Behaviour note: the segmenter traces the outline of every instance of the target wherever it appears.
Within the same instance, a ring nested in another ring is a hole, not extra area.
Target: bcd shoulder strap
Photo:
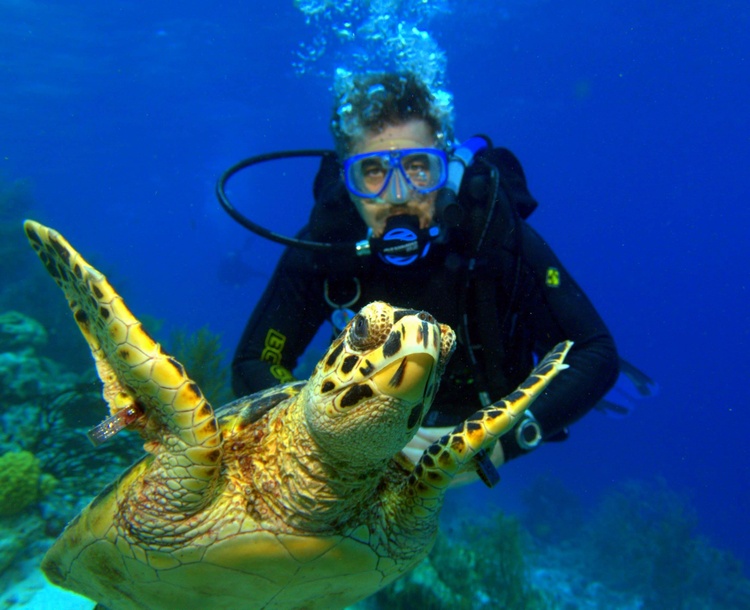
[[[510,363],[508,349],[513,337],[515,316],[518,305],[522,255],[522,223],[539,205],[529,191],[521,164],[512,152],[504,148],[494,148],[482,154],[473,175],[469,180],[481,177],[487,185],[487,164],[494,166],[499,174],[493,218],[489,218],[489,237],[477,256],[485,264],[478,264],[471,273],[470,300],[477,316],[476,331],[481,347],[485,370],[483,376],[492,381],[491,385],[507,388],[513,384],[506,374]],[[484,190],[486,198],[489,192],[485,186]]]

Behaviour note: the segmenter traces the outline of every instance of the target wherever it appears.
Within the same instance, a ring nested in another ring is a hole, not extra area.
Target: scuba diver
[[[538,358],[563,339],[575,341],[566,361],[569,367],[538,399],[517,426],[478,460],[469,478],[481,477],[489,486],[498,480],[496,467],[547,442],[567,439],[569,426],[589,412],[606,394],[618,378],[619,362],[615,342],[593,305],[541,236],[525,220],[538,204],[530,194],[522,167],[510,150],[493,147],[485,136],[454,147],[451,113],[419,78],[411,73],[367,73],[351,76],[347,86],[337,92],[331,126],[337,152],[325,153],[313,186],[315,202],[308,224],[286,248],[266,289],[246,325],[232,362],[232,388],[239,397],[293,379],[291,371],[321,326],[329,319],[339,330],[357,308],[376,299],[427,312],[457,330],[458,346],[450,361],[436,399],[421,428],[404,452],[414,462],[426,447],[477,410],[512,392],[528,375]]]

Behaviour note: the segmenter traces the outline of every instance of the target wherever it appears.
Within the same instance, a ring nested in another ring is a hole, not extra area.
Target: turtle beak
[[[436,361],[432,355],[425,353],[414,353],[397,360],[374,375],[371,380],[382,394],[391,396],[409,403],[415,404],[423,401],[426,389],[432,379]]]

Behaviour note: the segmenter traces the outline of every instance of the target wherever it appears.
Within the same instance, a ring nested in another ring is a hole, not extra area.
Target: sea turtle
[[[505,432],[561,369],[570,343],[559,344],[512,395],[478,412],[428,448],[415,466],[399,452],[416,432],[435,395],[441,375],[454,346],[454,332],[425,313],[373,302],[359,311],[333,343],[307,382],[294,382],[245,397],[214,411],[180,364],[166,353],[146,332],[102,274],[88,264],[60,234],[33,221],[24,222],[29,241],[69,301],[74,317],[92,350],[111,414],[90,436],[98,443],[125,426],[143,436],[146,455],[101,492],[67,527],[43,559],[42,569],[52,583],[85,595],[108,609],[224,609],[337,608],[368,596],[406,572],[426,555],[433,543],[446,490],[456,474],[469,465],[475,455]]]

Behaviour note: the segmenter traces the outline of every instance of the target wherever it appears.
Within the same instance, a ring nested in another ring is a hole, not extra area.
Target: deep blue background
[[[503,485],[490,493],[476,487],[459,495],[516,509],[518,492],[541,472],[553,472],[592,504],[603,489],[622,479],[664,476],[672,487],[689,493],[701,513],[701,531],[750,562],[750,402],[747,397],[749,224],[747,175],[750,168],[750,8],[747,2],[646,2],[642,0],[477,2],[453,2],[453,14],[433,21],[431,31],[448,55],[448,87],[454,92],[460,138],[480,131],[514,150],[524,164],[533,192],[542,204],[531,219],[589,295],[613,331],[623,354],[660,381],[662,394],[621,422],[593,413],[573,429],[573,439],[503,468]],[[145,313],[169,320],[172,326],[211,326],[231,350],[281,251],[235,226],[220,210],[211,192],[219,172],[242,157],[278,149],[329,147],[330,78],[295,75],[291,65],[296,46],[313,35],[291,2],[160,2],[22,1],[0,4],[0,171],[7,178],[29,178],[37,204],[35,217],[59,229],[119,287],[138,316]],[[254,218],[280,231],[292,232],[304,223],[310,206],[311,167],[272,166],[235,184]]]

